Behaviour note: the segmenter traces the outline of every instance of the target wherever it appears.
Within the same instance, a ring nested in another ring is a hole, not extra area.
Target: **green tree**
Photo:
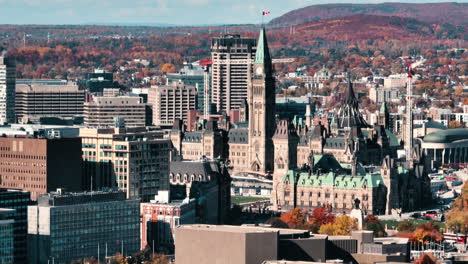
[[[380,221],[379,221],[377,216],[372,215],[368,215],[364,220],[365,221],[363,229],[364,228],[365,230],[369,230],[374,232],[374,237],[383,237],[387,235],[387,234],[384,227]]]
[[[401,222],[400,222],[397,228],[398,231],[403,232],[413,232],[415,230],[415,226],[410,221],[406,220]]]

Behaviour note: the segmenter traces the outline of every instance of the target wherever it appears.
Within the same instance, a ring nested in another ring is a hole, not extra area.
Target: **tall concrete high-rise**
[[[15,119],[15,90],[16,72],[16,68],[15,61],[11,58],[0,56],[0,125],[7,123],[14,123]]]
[[[187,122],[187,111],[196,109],[197,95],[197,89],[193,86],[187,86],[182,83],[176,83],[176,84],[165,86],[156,86],[149,89],[148,96],[148,103],[152,106],[153,114],[153,123],[155,126],[166,127],[172,126],[175,120],[178,119]]]
[[[231,110],[239,108],[244,100],[247,99],[249,82],[251,78],[252,67],[252,63],[255,58],[256,44],[256,40],[252,38],[241,38],[240,35],[225,35],[221,37],[213,39],[211,45],[212,69],[212,103],[216,104],[216,110],[220,113],[224,111],[227,113]]]

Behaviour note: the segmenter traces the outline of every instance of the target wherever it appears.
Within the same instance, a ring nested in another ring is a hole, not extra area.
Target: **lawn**
[[[400,222],[404,221],[402,220],[379,220],[384,226],[387,225],[389,229],[396,229]],[[418,226],[420,224],[429,222],[429,220],[415,219],[409,219],[410,222],[413,223],[414,226]],[[437,221],[434,221],[436,224],[443,228],[445,227],[445,223]]]
[[[262,197],[258,197],[240,196],[231,196],[231,203],[234,204],[239,204],[253,202],[260,201],[269,200],[269,198]]]

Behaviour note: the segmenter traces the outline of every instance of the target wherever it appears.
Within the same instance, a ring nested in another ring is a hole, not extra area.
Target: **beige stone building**
[[[92,101],[84,103],[84,125],[88,127],[102,128],[107,127],[116,127],[120,126],[131,127],[141,127],[145,126],[145,114],[146,116],[145,108],[146,104],[143,103],[143,99],[139,97],[125,96],[103,96],[101,97],[93,97]]]
[[[152,106],[153,114],[153,125],[157,126],[166,127],[171,127],[176,119],[183,120],[184,123],[187,123],[187,110],[196,110],[197,89],[193,86],[187,86],[181,83],[176,83],[176,84],[164,86],[158,86],[150,88],[148,92],[148,103]]]
[[[72,83],[65,85],[51,85],[29,84],[20,84],[16,85],[16,102],[15,106],[16,110],[16,118],[21,123],[27,123],[32,120],[38,120],[42,117],[55,117],[64,118],[84,115],[83,114],[83,107],[85,100],[85,90],[79,90],[78,85]]]
[[[142,127],[138,128],[84,128],[80,129],[80,136],[82,140],[83,159],[85,167],[84,172],[87,177],[88,185],[97,190],[104,187],[116,187],[127,192],[127,198],[140,198],[144,201],[148,201],[154,197],[159,190],[168,190],[169,186],[169,162],[170,158],[171,144],[169,140],[163,139],[163,135],[162,131],[152,131]]]

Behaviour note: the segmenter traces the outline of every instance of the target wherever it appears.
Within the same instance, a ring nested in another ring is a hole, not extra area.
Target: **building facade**
[[[83,191],[84,187],[82,175],[81,142],[80,138],[72,138],[8,137],[0,137],[0,188],[18,189],[31,192],[31,199],[35,200],[40,195],[59,188],[66,188],[72,191]]]
[[[216,109],[218,113],[224,112],[229,113],[231,110],[238,109],[242,103],[248,96],[249,82],[251,78],[252,64],[255,58],[256,45],[256,40],[249,38],[241,38],[240,35],[225,35],[221,37],[212,39],[211,46],[211,58],[213,63],[212,68],[212,102],[216,105]]]
[[[99,129],[95,128],[84,128],[80,129],[80,136],[82,140],[82,147],[84,166],[84,173],[86,176],[86,186],[92,189],[97,190],[107,187],[116,187],[126,192],[128,198],[139,198],[143,201],[148,201],[154,197],[160,190],[169,190],[168,180],[170,152],[171,150],[171,143],[168,139],[163,139],[163,134],[161,130],[152,131],[141,127],[139,128],[128,128],[124,129],[114,128]]]
[[[83,115],[83,105],[85,101],[85,90],[79,90],[78,86],[73,84],[58,85],[16,84],[16,118],[21,123],[27,123],[32,120],[38,120],[42,117],[58,117],[63,118]]]
[[[92,257],[99,257],[101,261],[106,257],[105,252],[110,255],[120,251],[124,256],[134,254],[139,250],[140,241],[139,222],[139,200],[135,199],[127,200],[125,193],[116,191],[104,192],[68,193],[57,190],[39,198],[38,205],[28,207],[28,263],[69,263],[75,260]]]
[[[12,261],[11,263],[26,264],[27,262],[27,206],[34,204],[30,198],[30,193],[26,191],[17,190],[11,189],[0,189],[0,208],[7,209],[13,209],[14,211],[13,217],[14,221],[14,228],[13,232],[14,238],[14,262]],[[4,263],[8,263],[10,262],[2,262]]]
[[[171,197],[178,200],[183,200],[187,198],[192,199],[196,199],[197,206],[196,223],[219,224],[224,223],[227,219],[227,214],[231,207],[230,192],[230,185],[231,181],[230,176],[225,165],[216,160],[201,159],[196,161],[179,161],[171,162],[169,180],[170,183]]]
[[[187,198],[183,200],[170,200],[170,191],[160,191],[153,201],[152,199],[149,203],[141,203],[140,207],[141,217],[141,248],[143,249],[148,246],[158,251],[164,251],[173,253],[175,240],[174,233],[176,228],[181,225],[192,224],[196,223],[196,200],[194,199]]]
[[[152,106],[153,112],[153,125],[157,126],[166,127],[171,127],[176,119],[183,120],[185,124],[187,121],[187,110],[195,110],[197,106],[197,90],[195,86],[187,86],[181,83],[178,83],[174,85],[153,87],[149,89],[148,102]]]
[[[16,70],[16,66],[15,61],[11,58],[0,56],[0,124],[3,125],[7,123],[15,123],[15,92]]]
[[[92,101],[84,103],[84,126],[89,127],[103,128],[106,127],[141,127],[145,126],[146,116],[145,118],[146,112],[145,105],[142,98],[139,97],[125,96],[107,97],[101,96],[103,97],[93,97]]]
[[[204,113],[205,96],[204,77],[205,71],[203,67],[196,62],[189,64],[184,62],[184,67],[177,73],[167,73],[167,84],[171,84],[175,83],[180,82],[188,86],[192,86],[196,87],[197,91],[197,109]],[[209,86],[206,92],[208,95],[212,92]],[[212,75],[208,75],[210,79]],[[211,100],[209,100],[210,104],[211,104]],[[211,105],[208,107],[211,109]]]
[[[14,226],[15,222],[14,218],[15,210],[13,209],[8,209],[0,208],[0,263],[16,263],[14,257],[15,250],[14,239]]]

